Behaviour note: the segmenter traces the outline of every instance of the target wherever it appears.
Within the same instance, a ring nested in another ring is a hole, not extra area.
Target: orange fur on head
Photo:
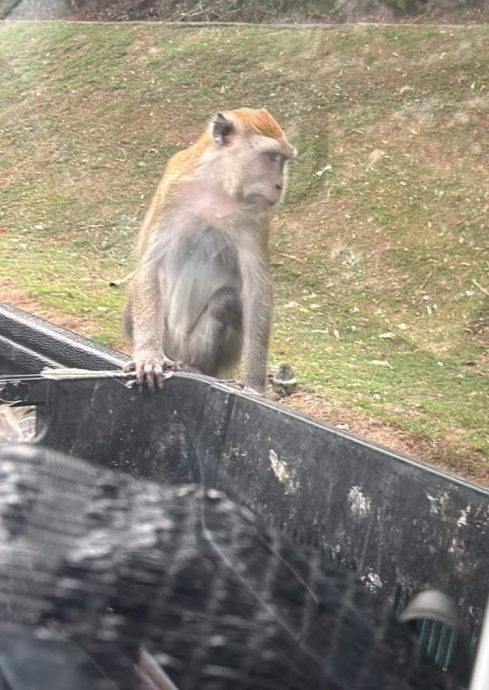
[[[245,134],[256,134],[268,137],[276,140],[291,157],[295,156],[296,152],[287,140],[284,132],[277,122],[266,109],[261,109],[257,110],[245,107],[225,112],[225,116],[227,116],[241,127]]]
[[[234,120],[238,120],[242,127],[250,133],[256,133],[276,139],[281,142],[286,141],[284,132],[273,117],[264,109],[256,110],[248,108],[241,108],[228,112],[229,116]]]

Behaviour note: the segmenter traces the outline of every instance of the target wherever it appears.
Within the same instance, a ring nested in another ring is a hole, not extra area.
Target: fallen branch
[[[489,291],[484,288],[474,279],[472,279],[472,283],[484,294],[489,297]]]
[[[308,262],[304,261],[304,260],[292,255],[284,253],[279,253],[279,255],[290,259],[294,260],[303,264],[305,264]]]

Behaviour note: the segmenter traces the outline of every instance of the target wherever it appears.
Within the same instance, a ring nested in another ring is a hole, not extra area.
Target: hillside
[[[487,350],[489,334],[489,26],[433,28],[348,26],[303,30],[279,30],[268,27],[176,28],[154,24],[122,25],[4,22],[0,27],[0,297],[59,321],[101,342],[121,347],[119,322],[125,287],[109,288],[110,280],[123,278],[131,268],[133,238],[168,155],[192,142],[215,110],[242,105],[267,107],[281,122],[301,154],[291,170],[287,203],[276,213],[273,237],[273,265],[276,305],[271,364],[287,359],[295,366],[302,388],[289,404],[478,480],[489,482],[489,358]]]

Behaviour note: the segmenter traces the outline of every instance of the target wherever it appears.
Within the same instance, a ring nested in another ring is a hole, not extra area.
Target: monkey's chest
[[[166,319],[170,331],[181,333],[183,337],[191,331],[216,294],[224,288],[230,289],[241,300],[242,282],[237,248],[223,232],[211,227],[206,227],[197,232],[190,233],[182,238],[178,244],[166,258],[166,262],[162,267],[162,278],[164,285]]]
[[[233,241],[222,231],[212,227],[206,227],[196,232],[190,233],[183,237],[175,249],[175,253],[171,275],[171,282],[175,285],[183,281],[194,286],[195,290],[213,291],[222,287],[230,287],[241,288],[241,279],[237,249]]]

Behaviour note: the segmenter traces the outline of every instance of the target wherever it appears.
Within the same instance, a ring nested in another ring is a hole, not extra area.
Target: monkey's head
[[[283,131],[273,117],[265,109],[257,110],[241,108],[217,114],[210,123],[209,132],[212,142],[209,153],[211,159],[213,177],[219,178],[224,190],[232,198],[246,205],[265,208],[270,208],[282,199],[286,187],[287,162],[296,156],[296,149],[289,144]]]

